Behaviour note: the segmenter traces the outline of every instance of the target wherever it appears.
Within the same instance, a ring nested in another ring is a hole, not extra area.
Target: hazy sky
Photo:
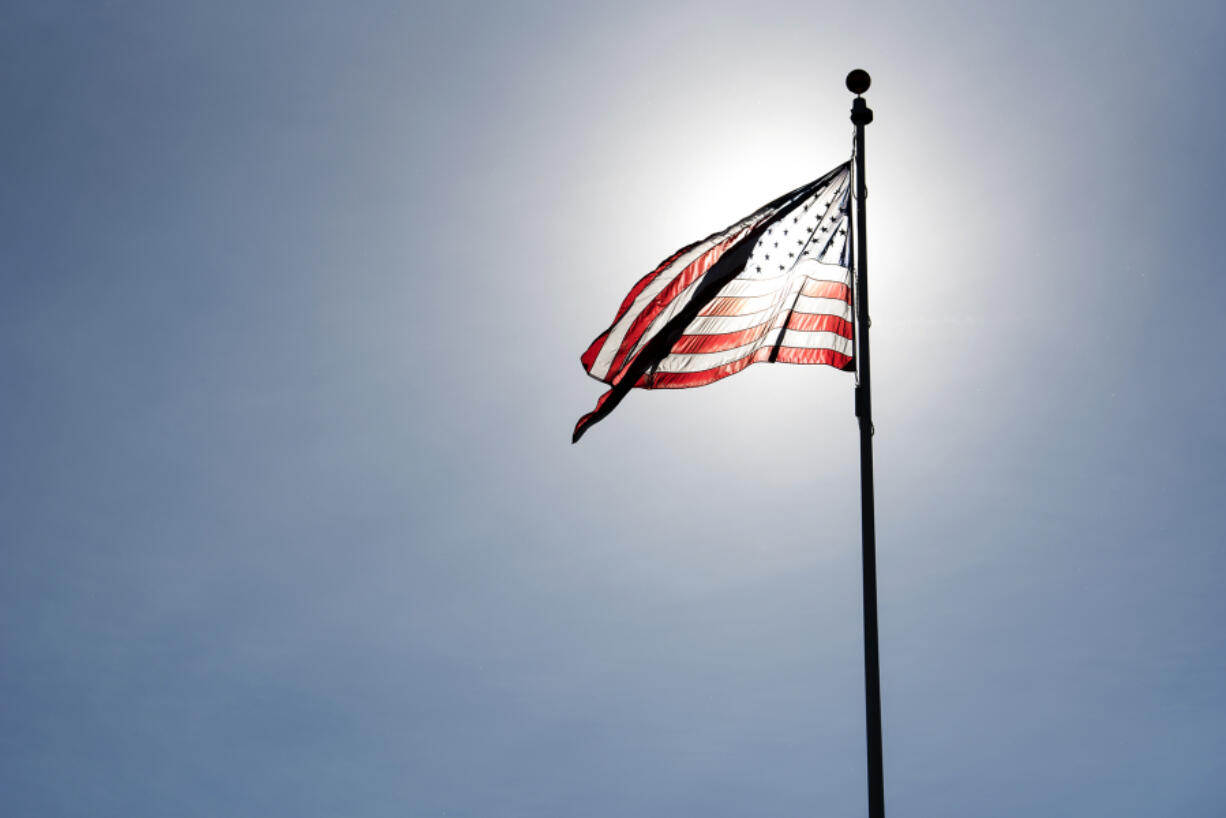
[[[413,818],[851,817],[866,814],[856,441],[850,376],[822,367],[760,366],[701,390],[635,393],[574,447],[570,429],[601,392],[577,361],[632,283],[668,254],[848,158],[851,134],[843,75],[855,66],[873,73],[868,134],[881,639],[887,805],[890,816],[1220,816],[1226,809],[1226,389],[1222,212],[1226,11],[1219,3],[293,3],[47,2],[6,4],[0,22],[0,807],[5,816],[409,816]]]

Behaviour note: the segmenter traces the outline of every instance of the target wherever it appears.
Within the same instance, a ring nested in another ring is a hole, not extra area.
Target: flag
[[[573,443],[614,408],[631,388],[684,388],[710,384],[760,361],[827,365],[846,370],[853,369],[853,336],[849,230],[850,168],[846,162],[825,175],[778,198],[724,230],[679,249],[635,285],[623,301],[610,327],[595,339],[580,359],[587,373],[611,387],[575,426]]]

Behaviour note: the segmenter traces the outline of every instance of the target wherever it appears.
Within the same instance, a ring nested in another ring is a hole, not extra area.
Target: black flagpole
[[[871,81],[866,71],[856,69],[846,77],[847,88],[856,95],[851,111],[851,120],[855,126],[855,187],[856,219],[854,230],[856,239],[855,288],[857,341],[856,354],[857,385],[855,402],[860,434],[862,522],[862,543],[867,766],[868,772],[869,818],[884,818],[884,794],[876,587],[875,522],[873,480],[871,390],[869,340],[866,222],[865,201],[866,197],[864,129],[874,118],[862,95],[869,88]]]

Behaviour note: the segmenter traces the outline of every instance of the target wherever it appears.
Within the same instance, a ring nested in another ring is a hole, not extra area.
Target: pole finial
[[[868,90],[871,84],[871,79],[868,73],[861,69],[855,69],[848,74],[846,78],[846,88],[857,96],[861,95]]]

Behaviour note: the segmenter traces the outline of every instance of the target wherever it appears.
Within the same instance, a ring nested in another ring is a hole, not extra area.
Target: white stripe
[[[852,283],[851,269],[839,264],[822,262],[814,266],[807,266],[805,270],[807,277],[813,281],[822,282],[831,281],[844,284],[850,287]]]
[[[837,316],[844,319],[850,321],[852,315],[851,306],[845,301],[841,299],[810,297],[801,295],[797,299],[793,311],[801,313]]]
[[[657,371],[668,373],[697,372],[709,370],[738,360],[752,353],[762,346],[761,339],[744,345],[720,352],[682,355],[670,355],[664,358],[657,367]],[[766,337],[774,338],[778,331],[766,333]]]
[[[851,356],[852,348],[852,340],[833,332],[809,332],[790,329],[784,333],[782,346],[812,349],[830,349]]]
[[[803,269],[807,279],[820,283],[828,282],[841,283],[851,287],[851,277],[848,269],[840,265],[830,264],[823,262],[812,262],[807,258],[797,265],[798,269]]]
[[[763,295],[774,294],[785,283],[789,276],[781,273],[770,277],[751,277],[745,276],[739,277],[729,282],[720,290],[718,297],[754,297]]]
[[[816,282],[830,282],[843,283],[850,286],[851,282],[850,271],[842,266],[820,262],[809,256],[805,256],[796,263],[795,270],[802,273],[809,279]]]
[[[696,318],[685,330],[684,335],[715,335],[741,331],[759,326],[768,322],[778,315],[780,311],[771,309],[764,309],[749,314],[732,316],[709,316]]]

